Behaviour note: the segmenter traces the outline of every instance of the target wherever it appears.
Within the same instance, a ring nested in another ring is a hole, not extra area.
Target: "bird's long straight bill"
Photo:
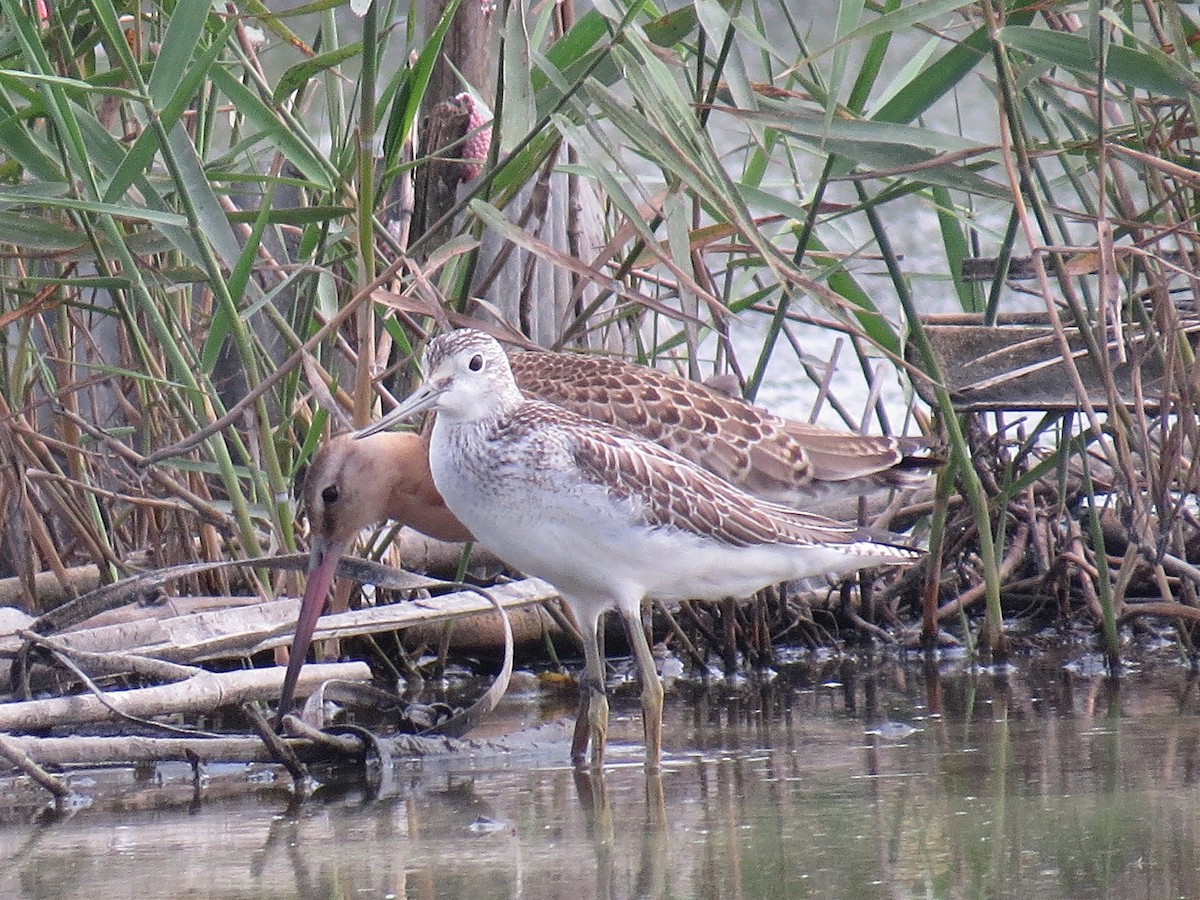
[[[297,682],[308,652],[317,623],[324,609],[344,547],[341,543],[317,539],[313,545],[308,568],[306,588],[303,596],[280,700],[279,721],[291,711]],[[434,406],[445,385],[427,381],[390,413],[355,434],[355,438],[362,438],[386,429],[393,424]]]
[[[330,543],[320,540],[313,544],[306,580],[306,586],[293,639],[278,712],[278,724],[290,712],[294,699],[296,685],[310,646],[314,632],[332,586],[338,563],[344,548],[338,543]]]
[[[436,405],[438,397],[445,389],[445,385],[430,381],[426,381],[392,411],[375,422],[354,433],[355,439],[360,439],[384,430],[394,424],[405,420]]]

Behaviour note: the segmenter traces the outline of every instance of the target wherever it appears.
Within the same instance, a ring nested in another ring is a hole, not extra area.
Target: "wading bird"
[[[521,393],[505,353],[492,337],[465,328],[431,341],[426,355],[427,380],[405,403],[358,435],[365,440],[394,422],[431,408],[438,412],[430,437],[428,463],[433,482],[447,509],[475,539],[514,568],[552,583],[571,607],[583,634],[586,668],[571,757],[582,762],[590,737],[593,765],[602,763],[608,711],[596,631],[602,613],[617,608],[628,634],[640,678],[647,766],[658,767],[661,750],[662,689],[640,618],[641,601],[743,597],[771,584],[810,575],[838,575],[877,565],[912,563],[920,552],[873,538],[860,529],[756,498],[649,440]],[[288,675],[298,671],[325,598],[334,565],[321,559],[305,595]],[[312,486],[325,503],[342,501],[342,488]],[[373,486],[375,502],[385,493],[381,482]]]
[[[919,484],[940,461],[920,438],[862,435],[789,420],[697,382],[618,359],[573,353],[513,352],[508,359],[518,387],[526,394],[648,438],[759,498],[787,504],[808,504]],[[440,540],[470,541],[472,535],[446,508],[432,482],[424,439],[413,433],[381,433],[355,442],[349,434],[332,438],[316,454],[305,477],[304,496],[311,531],[309,572],[302,608],[311,611],[312,620],[302,620],[293,646],[307,646],[334,577],[337,563],[359,531],[389,518]],[[303,655],[293,653],[281,699],[281,712],[289,711]]]

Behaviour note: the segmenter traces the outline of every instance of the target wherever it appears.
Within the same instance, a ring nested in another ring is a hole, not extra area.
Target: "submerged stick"
[[[14,743],[8,736],[0,734],[0,756],[31,778],[38,784],[50,792],[56,798],[61,799],[70,796],[71,790],[63,781],[47,772],[19,746]]]
[[[259,737],[233,736],[217,738],[194,737],[96,736],[41,737],[0,735],[0,740],[43,766],[81,765],[86,766],[106,766],[116,762],[124,764],[171,762],[187,762],[274,763],[274,759]],[[313,752],[311,741],[286,739],[286,743],[304,760],[328,755],[328,749],[323,747]]]
[[[31,760],[35,766],[108,766],[117,763],[126,764],[172,762],[207,763],[277,763],[258,736],[195,737],[93,736],[44,737],[0,735],[0,743]],[[518,734],[488,741],[469,741],[444,736],[430,737],[399,735],[383,739],[394,757],[432,758],[474,755],[508,757],[517,752],[541,752],[543,748]],[[319,740],[300,722],[297,736],[282,739],[302,762],[309,763],[338,754],[361,752],[361,738],[317,732]],[[565,732],[546,737],[547,752],[553,752],[565,739]]]
[[[298,793],[302,791],[304,784],[308,777],[307,771],[291,747],[272,728],[253,703],[245,702],[240,705],[241,713],[246,717],[254,731],[263,742],[272,759],[284,766],[292,777]]]

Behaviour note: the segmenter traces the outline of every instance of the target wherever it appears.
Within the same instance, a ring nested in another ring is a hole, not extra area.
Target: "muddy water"
[[[325,791],[297,806],[271,769],[214,768],[197,787],[183,766],[140,773],[80,773],[76,787],[94,797],[94,805],[55,819],[12,804],[0,829],[0,897],[98,897],[507,898],[742,897],[1200,897],[1200,707],[1193,680],[1179,667],[1162,663],[1114,682],[1079,665],[1028,664],[1001,678],[953,663],[928,671],[920,662],[861,665],[827,662],[798,666],[767,684],[674,688],[667,709],[665,766],[660,778],[647,778],[639,762],[640,729],[632,690],[615,695],[611,762],[600,778],[579,777],[562,764],[568,750],[562,703],[519,698],[502,706],[489,728],[505,733],[546,721],[533,748],[511,756],[488,755],[399,766],[380,797],[356,787]]]

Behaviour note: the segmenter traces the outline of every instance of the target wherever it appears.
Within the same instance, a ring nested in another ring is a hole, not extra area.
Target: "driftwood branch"
[[[91,652],[68,646],[61,641],[21,629],[16,633],[22,638],[70,659],[90,676],[120,675],[130,673],[154,680],[168,682],[180,682],[199,674],[204,670],[135,654],[114,652],[106,653]]]
[[[39,572],[34,575],[33,592],[41,609],[53,608],[73,599],[80,594],[94,590],[100,585],[99,567],[93,564],[66,569],[67,583],[63,583],[56,572],[49,571]],[[21,577],[0,578],[0,606],[20,606],[26,600]]]
[[[55,637],[56,647],[70,653],[106,654],[115,666],[117,653],[187,665],[213,659],[246,657],[290,643],[299,609],[299,600],[287,598],[223,609],[207,609],[203,612],[163,619],[152,618],[63,633]],[[406,601],[321,617],[315,639],[343,638],[395,631],[414,626],[434,624],[494,609],[485,598],[469,590],[421,600]],[[558,597],[557,592],[545,582],[529,579],[487,589],[503,609],[514,610]],[[441,586],[445,583],[427,579],[413,584]],[[0,656],[6,648],[0,639]]]
[[[496,608],[487,598],[472,589],[452,594],[324,616],[318,621],[313,640],[331,640],[399,630],[412,625],[447,621],[468,615],[488,612]],[[487,588],[487,594],[495,598],[498,607],[508,610],[559,598],[558,592],[546,582],[536,579],[526,579]],[[253,653],[290,643],[291,637],[290,629],[287,634],[276,635],[248,649]]]
[[[21,752],[41,767],[109,765],[116,759],[124,763],[185,762],[202,764],[216,762],[251,763],[275,763],[272,755],[259,737],[235,736],[213,738],[195,737],[93,736],[43,737],[18,735],[0,735],[0,740],[11,749]],[[567,737],[565,726],[559,725],[554,728],[535,731],[528,735],[518,734],[494,741],[467,741],[444,736],[426,737],[403,735],[380,739],[395,757],[434,757],[460,755],[509,757],[514,752],[543,750],[546,746],[565,744]],[[313,735],[298,725],[300,737],[284,737],[284,741],[302,762],[308,763],[337,754],[362,753],[362,739],[352,735]]]
[[[157,715],[206,713],[220,706],[239,704],[249,700],[266,700],[276,698],[282,686],[284,670],[279,667],[222,673],[204,672],[185,681],[168,685],[106,693],[104,703],[92,694],[21,702],[0,705],[0,732],[20,732],[85,723],[118,721],[123,717],[148,718]],[[371,677],[369,668],[364,662],[314,664],[303,668],[297,688],[297,694],[307,694],[323,681],[331,679],[366,681]]]
[[[85,621],[93,616],[129,603],[142,602],[157,596],[163,587],[183,577],[234,568],[247,567],[287,571],[304,571],[308,562],[307,554],[292,554],[261,559],[190,563],[141,573],[101,587],[68,603],[37,619],[30,627],[40,634],[54,633]],[[440,581],[354,557],[342,557],[336,575],[394,590],[411,590],[440,585]]]

